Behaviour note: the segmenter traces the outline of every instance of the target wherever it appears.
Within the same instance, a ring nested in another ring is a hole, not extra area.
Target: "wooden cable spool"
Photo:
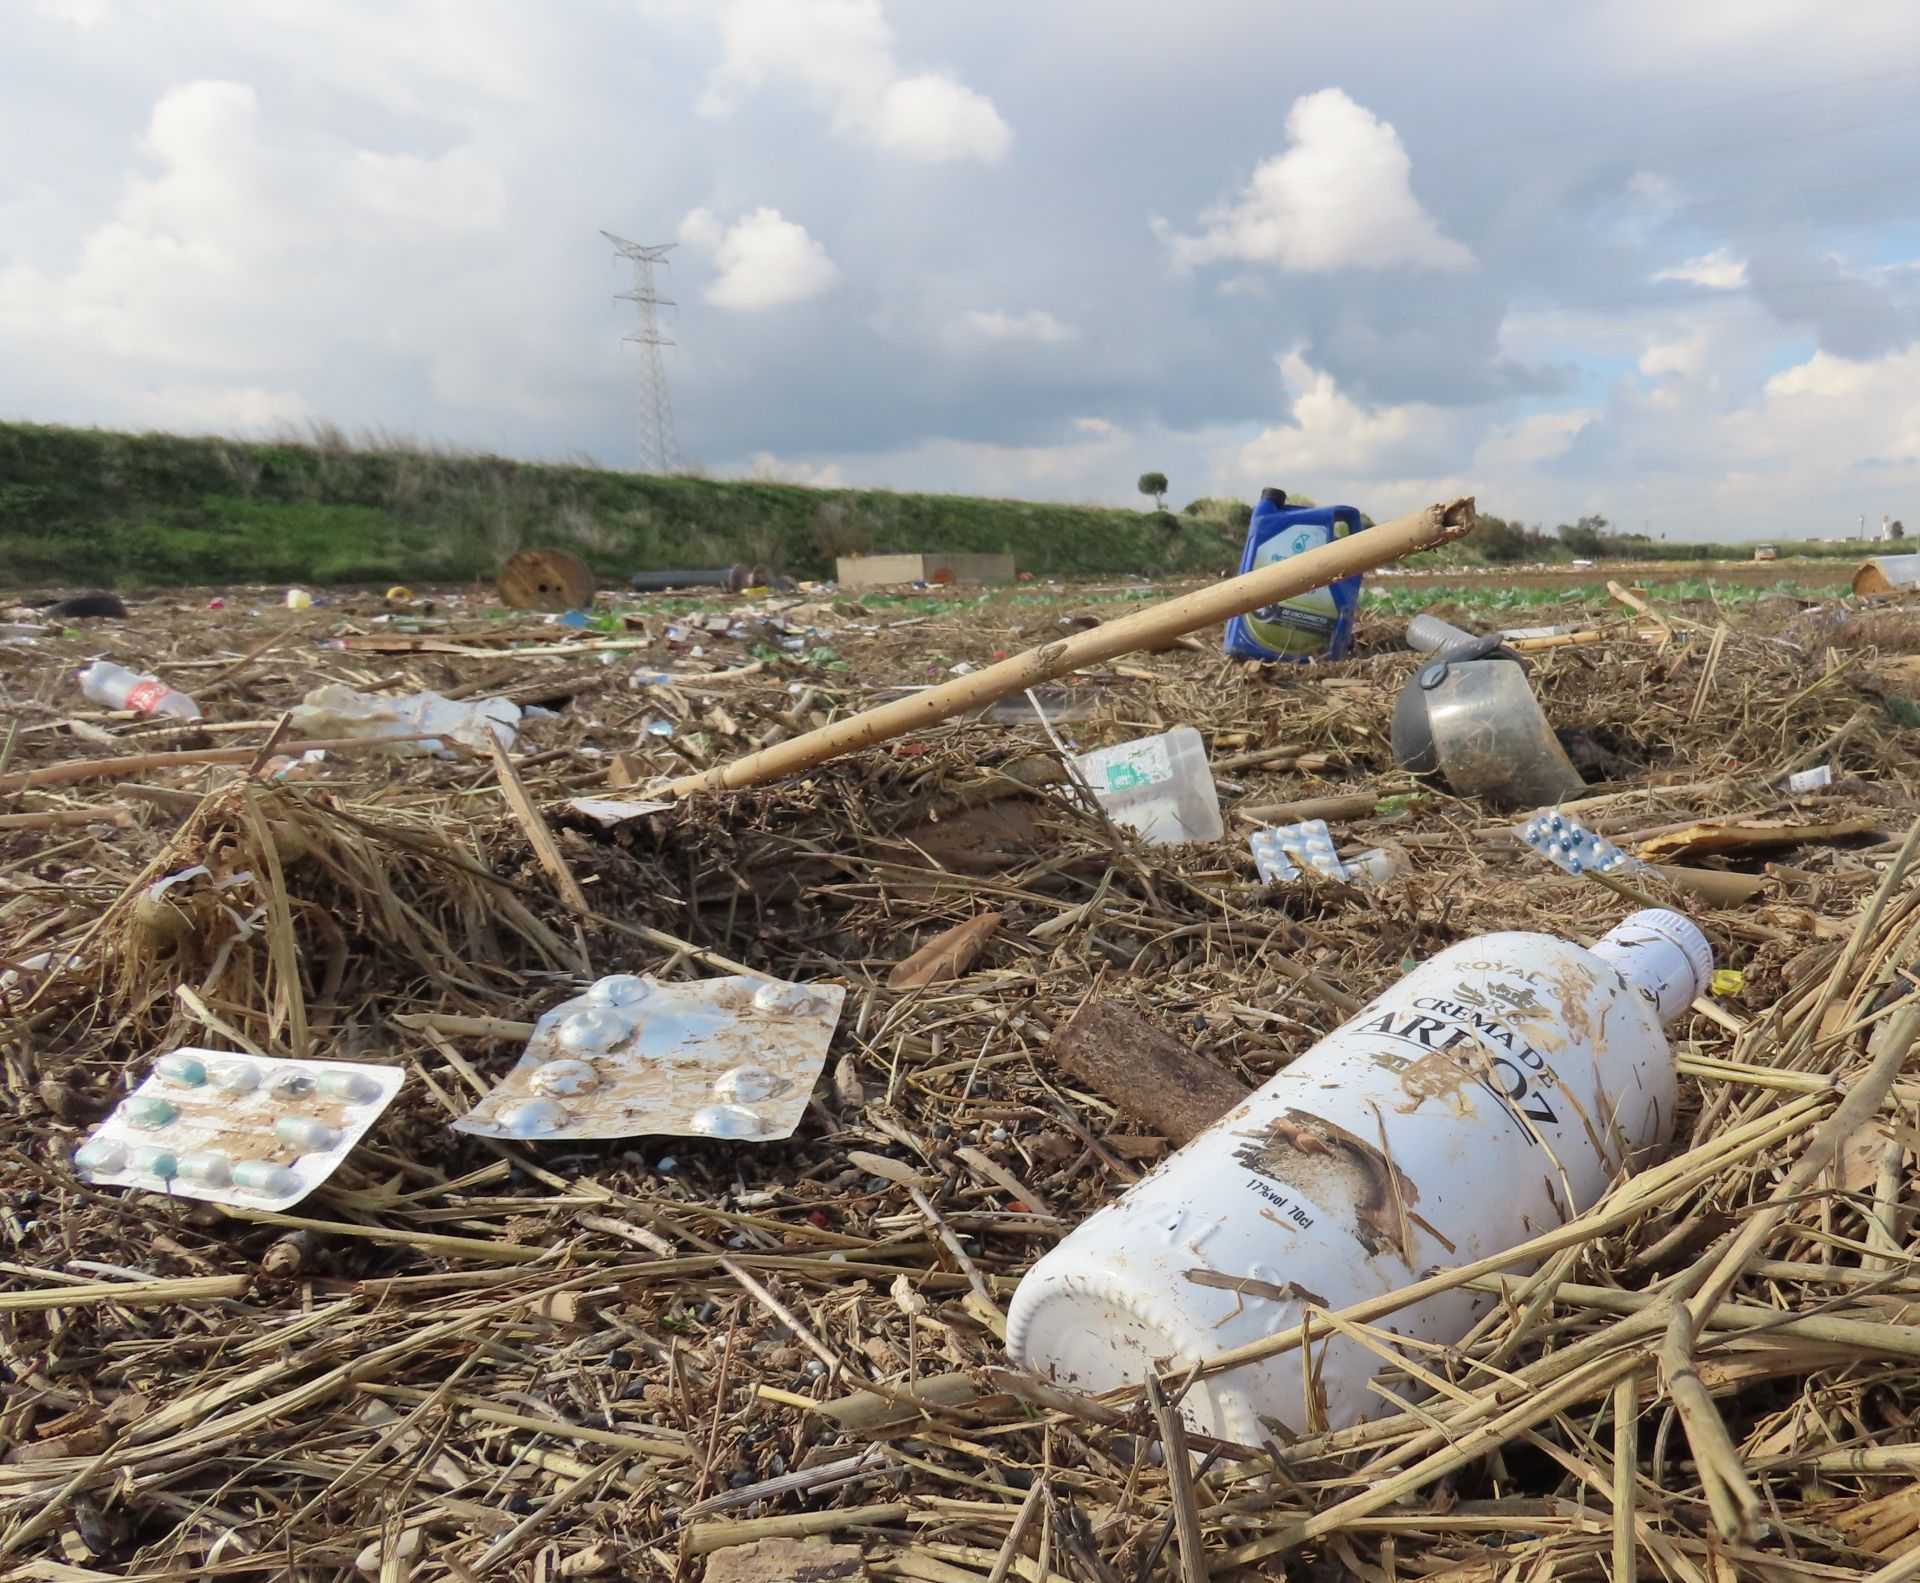
[[[596,584],[592,572],[578,556],[560,549],[532,548],[519,551],[502,566],[496,583],[502,601],[511,608],[558,612],[591,607]]]

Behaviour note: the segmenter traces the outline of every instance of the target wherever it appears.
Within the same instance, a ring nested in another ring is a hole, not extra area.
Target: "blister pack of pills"
[[[788,1137],[797,1125],[827,1054],[846,991],[840,986],[798,984],[740,976],[669,984],[625,974],[606,977],[540,1018],[518,1063],[486,1098],[453,1124],[458,1131],[494,1138],[555,1141],[655,1135],[767,1141]]]
[[[162,1054],[144,1079],[75,1151],[74,1166],[86,1180],[237,1206],[279,1210],[300,1202],[331,1175],[396,1097],[406,1077],[403,1068],[365,1063],[272,1058],[188,1047]]]
[[[1312,820],[1257,831],[1250,838],[1250,845],[1262,882],[1298,880],[1302,866],[1337,880],[1346,880],[1351,876],[1338,856],[1330,829],[1324,820]]]
[[[1607,839],[1585,828],[1576,819],[1556,811],[1536,815],[1516,826],[1516,832],[1524,843],[1569,873],[1628,871],[1642,866],[1638,860]]]

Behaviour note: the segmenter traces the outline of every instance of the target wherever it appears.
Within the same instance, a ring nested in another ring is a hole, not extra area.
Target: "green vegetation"
[[[1405,616],[1439,605],[1452,605],[1476,612],[1496,613],[1533,611],[1564,604],[1584,614],[1609,608],[1612,600],[1603,583],[1548,588],[1500,586],[1492,583],[1464,582],[1416,587],[1363,587],[1362,611]],[[1724,607],[1751,604],[1775,596],[1816,599],[1838,598],[1849,591],[1845,581],[1809,587],[1787,580],[1765,588],[1743,583],[1717,583],[1705,578],[1675,576],[1651,581],[1650,593],[1657,602],[1712,601]]]
[[[527,545],[573,550],[608,579],[642,568],[709,566],[745,561],[804,576],[828,574],[835,555],[908,550],[1013,552],[1020,567],[1043,575],[1223,569],[1238,560],[1239,537],[1212,519],[1104,508],[623,473],[582,465],[535,464],[392,445],[357,450],[325,430],[309,442],[261,442],[0,423],[0,586],[122,586],[253,582],[372,583],[490,579],[506,556]]]
[[[1470,564],[1563,563],[1572,559],[1658,561],[1746,560],[1751,556],[1754,545],[1710,542],[1672,542],[1639,533],[1616,532],[1603,515],[1583,516],[1573,523],[1562,523],[1549,533],[1538,523],[1531,525],[1483,512],[1468,539],[1437,551],[1435,564]],[[1802,558],[1856,558],[1873,551],[1858,543],[1795,542],[1782,546],[1783,552]]]

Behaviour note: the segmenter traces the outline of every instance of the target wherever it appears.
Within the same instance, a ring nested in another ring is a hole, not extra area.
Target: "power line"
[[[617,253],[633,265],[634,287],[615,296],[636,303],[637,328],[622,339],[640,346],[636,448],[639,471],[662,474],[676,469],[681,463],[662,348],[675,344],[659,328],[657,308],[675,304],[656,292],[652,266],[669,262],[666,256],[676,244],[649,245],[636,243],[604,231],[602,235],[614,245]]]

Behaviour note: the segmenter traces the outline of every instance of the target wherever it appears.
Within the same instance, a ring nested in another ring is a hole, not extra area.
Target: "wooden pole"
[[[980,708],[1073,671],[1143,649],[1162,646],[1186,634],[1464,536],[1475,524],[1474,501],[1469,497],[1419,511],[1007,659],[982,670],[893,701],[714,768],[669,782],[666,793],[681,798],[699,791],[747,788],[815,767],[834,758]]]

